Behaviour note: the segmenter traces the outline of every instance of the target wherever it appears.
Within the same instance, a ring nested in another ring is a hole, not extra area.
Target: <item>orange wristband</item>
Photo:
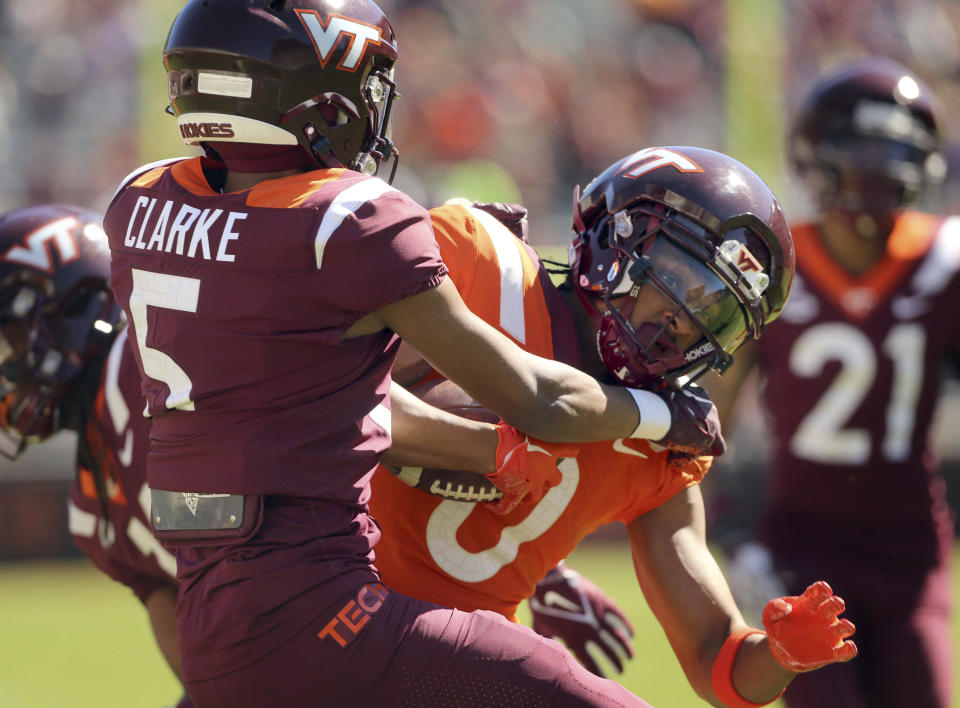
[[[732,671],[736,656],[740,646],[746,637],[755,634],[766,634],[763,630],[748,627],[733,632],[727,639],[716,657],[712,672],[712,686],[717,697],[729,708],[751,708],[770,704],[782,695],[783,691],[770,701],[763,703],[756,703],[746,700],[736,691],[732,681]]]

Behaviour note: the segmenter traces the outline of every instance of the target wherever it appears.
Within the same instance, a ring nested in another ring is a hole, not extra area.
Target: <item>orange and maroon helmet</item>
[[[64,422],[64,405],[84,373],[105,353],[122,323],[122,312],[109,289],[110,258],[107,240],[97,213],[75,206],[47,204],[17,209],[0,215],[0,454],[15,458],[29,442],[40,442],[59,430]]]
[[[209,147],[219,141],[279,146],[300,146],[319,167],[345,166],[368,174],[376,174],[380,162],[396,152],[390,136],[390,112],[398,93],[392,75],[398,52],[393,28],[379,7],[370,0],[263,0],[225,1],[189,0],[177,16],[169,32],[162,58],[168,73],[170,109],[176,115],[181,136],[187,144]]]
[[[790,293],[795,264],[792,238],[777,198],[757,174],[730,156],[694,146],[644,148],[617,161],[575,195],[573,215],[574,236],[570,251],[573,285],[598,327],[598,353],[611,374],[625,384],[643,386],[665,381],[685,384],[711,368],[722,371],[732,362],[732,353],[745,341],[758,338],[766,325],[779,315]],[[629,322],[642,285],[653,285],[675,305],[674,318],[685,312],[703,337],[683,351],[667,335],[669,323],[647,323],[635,330]]]
[[[881,215],[915,201],[929,185],[938,183],[945,174],[945,161],[940,151],[940,129],[933,93],[917,74],[894,60],[878,56],[869,56],[843,63],[819,78],[796,112],[788,140],[788,151],[791,164],[823,208],[838,207],[848,212]]]

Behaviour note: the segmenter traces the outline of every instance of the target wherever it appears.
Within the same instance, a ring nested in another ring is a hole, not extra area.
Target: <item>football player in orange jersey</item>
[[[797,590],[813,578],[827,575],[851,604],[850,618],[864,631],[863,653],[855,665],[837,666],[794,682],[784,696],[791,708],[842,706],[945,708],[951,705],[952,675],[950,560],[954,543],[953,523],[930,434],[934,411],[942,387],[945,362],[960,350],[960,221],[908,208],[944,175],[935,98],[918,75],[895,60],[873,56],[842,63],[820,77],[795,114],[788,144],[792,164],[819,209],[814,221],[791,225],[798,257],[794,295],[767,337],[742,352],[732,370],[709,386],[725,416],[731,417],[735,393],[750,372],[760,372],[764,381],[762,396],[774,443],[768,465],[767,496],[755,541],[732,548],[729,570],[733,587]]]
[[[739,345],[756,337],[780,312],[789,294],[794,266],[791,237],[776,198],[755,173],[726,155],[696,147],[642,149],[614,163],[576,198],[569,279],[558,291],[534,251],[521,240],[522,211],[450,203],[431,211],[435,234],[455,285],[470,308],[533,353],[573,364],[593,375],[626,385],[654,385],[698,395],[693,380],[710,369],[726,369]],[[856,656],[852,624],[837,617],[845,606],[824,581],[814,583],[802,593],[770,602],[763,619],[766,631],[747,627],[706,544],[703,503],[698,486],[712,458],[667,451],[647,441],[621,439],[585,444],[563,456],[555,484],[541,499],[531,499],[503,515],[489,504],[446,499],[417,490],[383,468],[375,474],[372,508],[384,530],[376,561],[386,583],[428,599],[466,609],[489,608],[513,619],[520,601],[537,593],[535,612],[547,631],[554,620],[591,622],[589,602],[554,575],[537,591],[537,583],[587,535],[602,524],[617,521],[627,524],[638,581],[647,600],[662,625],[695,692],[712,704],[739,708],[773,701],[796,674]],[[413,352],[394,373],[398,380],[417,389],[427,388],[431,375]]]

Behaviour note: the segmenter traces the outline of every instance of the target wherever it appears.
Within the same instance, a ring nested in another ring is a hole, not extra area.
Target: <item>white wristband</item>
[[[662,439],[669,431],[672,424],[672,416],[669,407],[661,397],[648,391],[630,388],[626,388],[634,399],[639,412],[639,423],[629,438],[638,438],[656,441]]]

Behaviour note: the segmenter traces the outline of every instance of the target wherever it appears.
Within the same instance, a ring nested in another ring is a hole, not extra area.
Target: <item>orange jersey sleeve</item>
[[[491,215],[460,203],[449,203],[429,211],[442,258],[449,270],[449,275],[469,309],[508,336],[525,349],[540,356],[552,357],[551,320],[544,295],[537,278],[539,262],[534,252]]]
[[[381,467],[374,476],[371,509],[384,531],[376,550],[376,562],[385,584],[403,593],[466,610],[491,609],[514,620],[518,604],[531,595],[537,582],[587,535],[601,525],[616,521],[628,522],[702,479],[712,458],[701,458],[678,468],[668,465],[666,452],[656,452],[644,441],[630,439],[586,444],[577,458],[562,463],[563,481],[533,507],[525,506],[502,518],[478,504],[442,500],[410,487]],[[538,262],[536,254],[490,216],[461,204],[449,204],[430,211],[436,237],[450,276],[470,309],[535,354],[552,358],[551,323],[543,282],[537,278]]]

